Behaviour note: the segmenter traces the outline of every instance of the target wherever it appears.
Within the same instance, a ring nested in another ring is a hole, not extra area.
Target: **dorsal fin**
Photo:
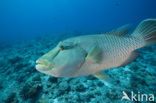
[[[116,29],[111,31],[111,32],[106,33],[106,34],[120,36],[126,36],[124,35],[128,34],[129,30],[130,32],[131,26],[130,24],[125,24],[127,25],[124,25]]]

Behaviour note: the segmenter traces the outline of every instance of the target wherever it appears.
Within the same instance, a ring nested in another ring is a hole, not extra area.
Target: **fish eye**
[[[71,42],[60,42],[59,44],[59,48],[61,51],[64,50],[70,49],[74,47],[75,45]]]
[[[59,46],[60,50],[64,50],[64,46],[60,45],[62,46]]]

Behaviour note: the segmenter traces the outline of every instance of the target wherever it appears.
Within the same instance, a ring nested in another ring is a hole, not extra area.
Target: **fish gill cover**
[[[57,78],[47,75],[38,72],[35,67],[35,61],[40,57],[55,47],[62,40],[81,35],[96,34],[103,34],[129,23],[134,24],[132,30],[143,20],[147,18],[156,18],[156,0],[83,0],[12,0],[0,0],[0,103],[113,103],[126,103],[138,101],[143,102],[152,101],[153,99],[152,95],[156,96],[156,45],[149,46],[138,50],[140,54],[136,60],[125,66],[118,68],[109,69],[104,71],[111,81],[112,86],[108,86],[103,80],[98,79],[91,75],[85,77],[73,78]]]

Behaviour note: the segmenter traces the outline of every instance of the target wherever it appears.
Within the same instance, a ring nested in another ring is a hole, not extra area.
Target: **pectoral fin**
[[[97,45],[93,47],[88,54],[86,58],[86,60],[87,60],[92,63],[100,63],[100,61],[102,58],[101,53],[102,55],[102,52],[100,48],[99,48]]]

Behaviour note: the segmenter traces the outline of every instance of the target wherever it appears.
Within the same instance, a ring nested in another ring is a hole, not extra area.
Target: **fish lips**
[[[36,67],[37,70],[40,71],[45,71],[49,70],[47,67],[47,66],[41,64],[37,64]]]
[[[52,69],[53,68],[51,64],[50,63],[46,61],[46,64],[45,61],[41,61],[37,60],[36,63],[36,69],[41,72],[44,71],[48,71]],[[47,64],[48,64],[48,65],[47,66]]]

